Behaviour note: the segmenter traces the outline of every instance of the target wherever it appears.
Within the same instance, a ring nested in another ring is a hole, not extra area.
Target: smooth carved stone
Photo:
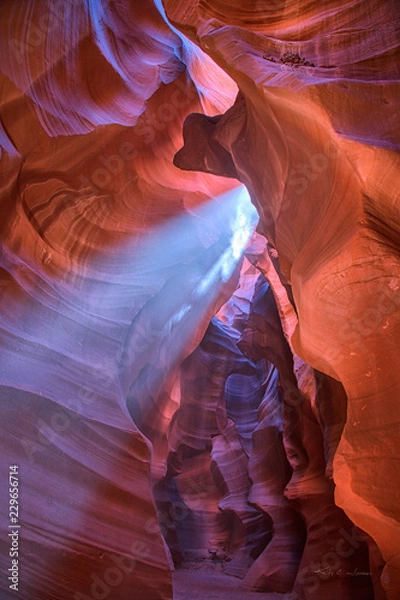
[[[180,145],[183,121],[189,112],[202,110],[202,102],[214,114],[227,109],[238,90],[227,75],[222,93],[212,84],[200,99],[195,82],[222,71],[199,52],[186,52],[186,64],[176,56],[183,50],[179,35],[171,30],[154,4],[93,3],[85,9],[81,2],[31,2],[24,4],[5,2],[1,6],[0,43],[2,49],[0,117],[0,200],[2,209],[0,261],[2,456],[20,466],[24,493],[20,599],[82,600],[103,596],[124,600],[134,594],[156,600],[170,600],[172,560],[163,536],[167,521],[156,509],[152,487],[165,475],[168,451],[166,431],[181,399],[176,392],[176,373],[183,358],[198,345],[210,320],[235,289],[240,265],[230,281],[213,280],[214,296],[195,308],[196,316],[176,343],[173,335],[188,298],[166,299],[180,284],[198,286],[221,254],[220,233],[213,228],[214,250],[201,236],[205,218],[195,213],[206,201],[238,185],[220,178],[177,171],[172,160]],[[8,570],[8,547],[4,544],[1,560],[2,573]],[[10,593],[6,577],[0,583],[2,598]],[[178,217],[182,217],[180,235],[175,234]],[[184,271],[185,259],[192,265]]]
[[[249,502],[264,510],[272,520],[272,538],[268,545],[246,574],[245,581],[249,587],[259,590],[283,592],[291,591],[297,573],[304,542],[303,527],[299,516],[284,496],[284,490],[291,477],[291,468],[287,458],[282,438],[282,407],[278,387],[278,373],[271,363],[265,363],[265,377],[266,387],[264,397],[259,409],[258,424],[254,431],[252,438],[253,448],[249,463],[249,474],[253,483],[249,498]]]
[[[266,369],[249,365],[232,342],[239,338],[233,329],[215,323],[208,331],[199,347],[183,364],[181,370],[182,404],[175,418],[170,440],[177,451],[169,457],[169,475],[183,481],[179,490],[187,503],[183,482],[188,480],[188,461],[198,454],[204,456],[212,439],[211,473],[221,496],[218,506],[225,520],[225,538],[214,522],[214,541],[225,549],[230,559],[225,568],[227,573],[245,578],[246,585],[252,589],[290,591],[296,574],[302,546],[302,528],[298,517],[282,493],[290,477],[290,469],[281,440],[282,418],[278,396],[276,370],[270,365]],[[182,541],[181,554],[188,553],[187,540],[190,536],[197,549],[203,534],[205,544],[210,533],[203,518],[210,499],[207,492],[199,501],[203,510],[175,526]],[[273,433],[273,443],[265,445],[265,436],[270,429]],[[169,534],[174,553],[177,554],[176,544]],[[274,532],[272,542],[268,543],[271,537],[271,526]]]
[[[364,3],[260,2],[194,0],[134,3],[127,1],[8,1],[1,2],[0,203],[1,454],[21,467],[24,585],[19,592],[21,599],[78,600],[101,596],[124,600],[134,593],[152,600],[170,600],[172,560],[183,561],[187,550],[227,566],[253,589],[283,588],[292,581],[302,537],[280,491],[288,474],[283,449],[293,470],[285,492],[308,522],[308,536],[294,592],[304,598],[370,597],[371,587],[365,572],[371,571],[376,598],[395,600],[400,591],[398,398],[399,280],[399,33],[397,0],[374,3],[372,11]],[[231,241],[204,222],[204,212],[216,196],[238,185],[234,177],[245,183],[259,212],[261,241],[255,235],[247,259],[269,279],[278,312],[267,294],[258,312],[250,309],[255,273],[244,266],[239,293],[221,309],[239,283],[240,263],[228,282],[219,271],[199,303],[198,292]],[[180,365],[202,340],[211,318],[218,310],[226,326],[213,324],[199,353],[209,358]],[[283,416],[272,402],[277,390],[265,357],[279,369]],[[3,540],[0,567],[6,574],[8,548]],[[334,478],[336,500],[352,521],[347,521],[332,501]],[[180,222],[182,236],[162,228]],[[1,580],[1,595],[10,594],[6,579]],[[206,372],[202,395],[195,387]],[[370,549],[370,567],[366,566],[365,541]],[[242,351],[235,346],[242,331]],[[276,533],[268,543],[273,522]]]
[[[329,453],[324,454],[324,439],[321,424],[325,422],[324,414],[318,415],[315,406],[324,406],[329,383],[323,388],[324,376],[319,375],[320,385],[310,386],[312,373],[309,367],[303,365],[294,372],[294,359],[284,336],[271,288],[261,274],[256,285],[248,321],[238,345],[246,354],[250,353],[253,360],[263,358],[271,361],[278,369],[282,399],[282,425],[283,447],[294,473],[284,482],[280,481],[282,491],[303,517],[306,528],[306,540],[299,567],[292,574],[286,573],[287,579],[294,581],[294,592],[301,598],[309,599],[321,596],[334,599],[338,594],[345,598],[374,598],[368,563],[368,550],[364,540],[357,541],[357,547],[348,554],[339,552],[340,538],[336,533],[343,530],[347,536],[352,524],[342,510],[335,505],[333,496],[334,486],[326,477],[326,462],[330,457]],[[336,381],[338,388],[339,413],[332,410],[332,416],[340,425],[342,389]],[[325,577],[325,557],[335,562],[335,567],[329,569],[329,576]],[[357,579],[347,574],[354,569],[367,574]],[[328,421],[325,440],[332,439]],[[302,552],[299,543],[293,549]],[[275,521],[281,522],[278,513]],[[320,567],[321,557],[324,566]]]
[[[259,319],[256,314],[264,316],[258,323],[258,331],[264,331],[268,319],[268,331],[270,336],[275,327],[279,330],[276,312],[278,311],[284,337],[293,354],[293,366],[298,385],[303,393],[307,395],[311,400],[315,414],[323,430],[326,465],[326,475],[332,478],[333,466],[333,459],[346,419],[347,397],[341,384],[334,379],[311,368],[302,361],[295,353],[291,343],[291,337],[296,329],[298,321],[293,305],[290,287],[277,273],[279,266],[275,252],[256,234],[253,242],[246,250],[246,255],[252,264],[264,275],[270,286],[270,291],[264,298],[266,304],[260,303],[257,310],[257,303],[253,302],[253,312],[248,322],[250,326],[252,319]],[[289,403],[298,401],[296,386],[286,384],[286,396]],[[280,347],[285,354],[286,360],[290,364],[291,360],[287,349],[281,339],[280,344],[274,338],[270,344],[274,349]],[[246,347],[246,354],[252,351],[251,338],[246,342],[246,335],[242,335],[240,343],[242,347]],[[260,279],[258,290],[264,285]],[[281,361],[281,370],[286,367]],[[275,352],[274,361],[279,360]],[[271,358],[272,347],[268,351]],[[276,304],[276,310],[274,306],[274,300]]]
[[[247,471],[248,467],[248,459],[240,442],[235,425],[232,421],[228,421],[223,431],[213,441],[212,459],[211,468],[215,481],[219,483],[225,493],[218,506],[221,511],[229,518],[231,534],[229,540],[230,560],[225,569],[227,573],[242,578],[246,575],[254,560],[262,551],[270,539],[272,531],[270,516],[249,505],[248,498],[251,487],[251,482]]]
[[[23,582],[21,576],[18,593],[23,600],[39,597],[44,598],[84,600],[89,597],[114,593],[114,597],[122,600],[131,594],[132,586],[158,600],[169,600],[172,593],[169,561],[165,553],[159,527],[150,530],[146,525],[157,516],[148,483],[149,447],[141,435],[136,432],[129,418],[114,401],[111,415],[107,409],[112,390],[110,385],[108,399],[103,397],[104,391],[87,384],[79,389],[84,395],[74,395],[73,387],[64,387],[64,397],[69,399],[70,407],[62,406],[56,389],[49,393],[33,393],[11,384],[1,387],[2,422],[8,425],[1,437],[1,450],[4,457],[13,454],[19,471],[20,489],[20,530],[19,560],[24,566]],[[1,567],[6,574],[8,567],[8,544],[4,540]],[[45,367],[38,360],[36,348],[30,361],[37,372]],[[8,589],[2,588],[3,598],[11,597]],[[141,507],[140,516],[135,508],[138,502]],[[103,390],[107,385],[107,381],[102,382]]]
[[[209,148],[216,139],[230,153],[239,177],[245,183],[260,213],[260,229],[277,251],[282,274],[291,285],[299,324],[290,340],[297,353],[314,368],[341,382],[348,398],[347,419],[333,459],[336,501],[353,521],[376,541],[387,564],[381,578],[389,599],[397,598],[400,588],[399,503],[394,502],[400,483],[397,459],[400,443],[398,422],[400,385],[396,356],[400,331],[399,290],[400,267],[398,253],[400,222],[398,195],[400,128],[392,121],[399,110],[399,28],[395,2],[380,4],[374,17],[374,27],[362,3],[337,9],[337,2],[330,3],[332,10],[323,11],[308,3],[274,3],[268,9],[258,3],[243,7],[239,1],[231,1],[229,11],[222,12],[218,4],[192,2],[198,8],[184,13],[180,4],[166,0],[165,7],[174,24],[194,40],[236,80],[240,89],[237,105],[226,112],[223,126],[209,138]],[[245,123],[236,139],[231,139],[228,120]],[[301,57],[297,64],[288,64],[287,55]]]
[[[200,345],[182,364],[180,376],[181,390],[181,404],[174,417],[169,435],[170,452],[163,496],[171,507],[176,499],[168,489],[175,485],[179,493],[179,502],[184,503],[186,515],[181,519],[175,517],[173,527],[176,532],[176,540],[172,539],[172,532],[166,538],[176,556],[189,560],[207,559],[216,561],[229,560],[225,568],[231,574],[244,577],[260,546],[265,546],[269,533],[269,517],[247,503],[247,498],[251,484],[248,474],[248,457],[245,446],[250,453],[248,430],[255,426],[257,418],[257,407],[262,397],[262,383],[254,365],[244,357],[237,347],[238,332],[214,318]],[[250,385],[254,397],[249,407],[244,405],[238,414],[234,405],[238,393],[243,397],[243,381]],[[162,497],[156,491],[156,498]]]
[[[191,148],[188,153],[185,147],[176,154],[174,158],[174,164],[180,168],[186,170],[200,170],[204,172],[237,178],[238,176],[230,154],[220,145],[218,141],[212,139],[215,126],[220,120],[221,116],[211,117],[207,117],[201,114],[196,115],[192,114],[186,120],[184,124],[183,133],[185,144]],[[189,144],[192,138],[196,138],[196,144]]]

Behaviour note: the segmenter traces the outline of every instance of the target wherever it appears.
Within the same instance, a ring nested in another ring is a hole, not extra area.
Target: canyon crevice
[[[0,7],[1,86],[0,111],[0,368],[2,481],[1,492],[1,599],[13,599],[9,529],[18,526],[18,592],[21,600],[113,599],[183,600],[173,588],[173,572],[223,574],[236,582],[242,593],[279,594],[292,600],[396,600],[400,599],[400,381],[398,364],[400,331],[400,120],[400,19],[397,0],[302,1],[114,0],[5,0]],[[18,494],[7,485],[12,465],[19,478]]]

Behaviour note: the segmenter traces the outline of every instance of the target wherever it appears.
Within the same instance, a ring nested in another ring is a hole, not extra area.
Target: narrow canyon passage
[[[400,83],[400,18],[398,0],[227,0],[3,0],[0,4],[0,456],[0,600],[251,600],[400,600],[400,382],[398,365],[400,330]]]

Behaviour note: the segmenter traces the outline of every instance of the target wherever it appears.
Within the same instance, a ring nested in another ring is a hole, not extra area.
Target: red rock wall
[[[187,67],[176,55],[183,51],[178,36],[171,31],[151,1],[140,7],[94,3],[89,9],[79,2],[3,2],[1,8],[2,81],[1,112],[1,319],[2,475],[5,482],[7,464],[20,465],[20,597],[25,600],[108,597],[123,599],[135,594],[154,600],[172,598],[171,560],[162,537],[153,496],[154,474],[165,459],[165,431],[177,406],[169,382],[184,356],[196,345],[219,306],[231,293],[217,273],[213,282],[214,295],[194,306],[183,325],[173,321],[188,301],[182,286],[196,287],[225,248],[217,223],[211,245],[201,238],[205,215],[195,215],[202,202],[232,187],[231,182],[199,175],[181,175],[171,161],[181,142],[181,129],[185,114],[204,105],[213,112],[226,109],[236,85],[228,83],[223,94],[215,94],[212,87],[200,97],[187,69],[201,79],[200,57],[192,56]],[[186,214],[181,228],[188,227],[185,251],[186,267],[182,266],[182,246],[174,250],[175,227],[153,230]],[[1,537],[1,572],[7,573],[9,562],[7,538]],[[165,291],[181,287],[180,295],[166,307]],[[2,599],[14,596],[5,577],[0,583]],[[7,506],[6,488],[1,485],[1,506]],[[2,531],[7,530],[7,514],[1,510]],[[143,418],[136,412],[141,404],[147,407]],[[134,391],[140,389],[139,404]]]
[[[19,597],[29,600],[80,600],[101,595],[123,600],[134,594],[152,600],[172,598],[171,569],[185,561],[211,561],[257,590],[294,591],[298,598],[398,598],[400,588],[398,424],[399,254],[399,23],[397,0],[311,1],[179,1],[151,2],[4,0],[0,7],[1,92],[0,103],[0,345],[1,442],[3,482],[10,464],[20,465],[21,575]],[[238,185],[236,178],[246,184],[261,219],[243,265],[232,260],[236,202],[214,198]],[[0,559],[2,573],[9,567],[8,543],[2,536]],[[13,597],[5,579],[0,582],[2,598]],[[8,504],[8,490],[1,485],[1,506]],[[0,511],[3,532],[9,524],[4,509]],[[220,258],[229,257],[229,273]]]
[[[390,598],[397,597],[399,586],[399,513],[392,503],[399,485],[398,452],[398,413],[399,383],[396,360],[399,325],[398,192],[394,184],[399,175],[398,85],[399,30],[396,2],[329,2],[322,11],[317,3],[252,3],[245,6],[233,1],[227,13],[216,3],[198,2],[188,18],[175,2],[166,1],[167,12],[173,22],[208,52],[237,82],[241,91],[235,106],[210,128],[210,119],[198,117],[193,133],[198,137],[201,127],[210,141],[203,153],[213,152],[216,140],[230,156],[239,178],[246,183],[261,217],[260,229],[277,252],[281,272],[290,284],[299,321],[290,339],[298,354],[315,368],[342,382],[348,397],[347,421],[333,462],[337,504],[345,509],[348,516],[375,539],[387,563],[381,580]],[[185,149],[177,157],[183,168],[205,169],[190,159],[192,119],[185,127]]]

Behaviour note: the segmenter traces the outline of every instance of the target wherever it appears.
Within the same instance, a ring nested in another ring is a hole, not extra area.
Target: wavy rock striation
[[[229,153],[237,175],[247,186],[260,215],[260,230],[278,254],[281,273],[290,285],[299,322],[290,339],[297,352],[309,364],[343,383],[348,399],[347,418],[333,462],[336,501],[357,526],[366,531],[377,543],[386,562],[381,581],[389,598],[397,598],[400,585],[399,513],[393,502],[399,486],[398,449],[398,415],[399,381],[396,357],[399,332],[399,200],[395,182],[399,176],[399,131],[396,116],[399,106],[399,23],[395,1],[374,5],[374,24],[371,28],[370,13],[363,2],[348,4],[331,1],[321,11],[314,3],[253,3],[245,6],[232,0],[226,13],[218,3],[194,2],[190,13],[171,0],[166,2],[167,14],[177,27],[202,47],[238,84],[240,91],[236,104],[218,120],[204,116],[190,117],[185,124],[185,147],[175,159],[183,167],[218,172],[204,167],[208,160],[191,160],[192,134],[198,138],[200,128],[209,139],[202,152],[205,157],[215,153],[215,141],[222,147],[221,161]]]
[[[0,377],[2,478],[6,482],[8,465],[18,465],[20,481],[20,600],[85,600],[92,598],[171,600],[171,571],[179,565],[214,565],[257,591],[294,591],[293,598],[335,600],[339,598],[398,599],[400,590],[398,353],[399,325],[399,21],[397,0],[329,0],[321,5],[312,1],[166,0],[87,0],[3,0],[0,9],[1,90],[0,105]],[[241,258],[254,221],[237,182],[244,182],[260,215],[258,232]],[[1,485],[1,530],[8,529],[8,489]],[[4,574],[10,566],[7,535],[0,538],[0,567]],[[15,598],[5,578],[0,581],[1,598]]]

